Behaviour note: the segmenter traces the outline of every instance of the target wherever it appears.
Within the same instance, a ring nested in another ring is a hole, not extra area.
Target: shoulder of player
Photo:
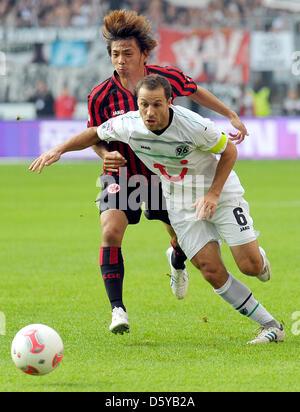
[[[193,127],[198,128],[204,130],[202,131],[206,131],[210,124],[212,123],[210,119],[204,118],[199,114],[191,110],[179,105],[175,105],[177,106],[172,106],[172,108],[174,112],[175,118],[181,123],[185,123],[189,125],[189,127],[195,126]]]
[[[181,77],[184,75],[182,71],[176,67],[172,66],[166,66],[152,65],[148,65],[146,66],[149,73],[150,74],[162,74],[160,75],[168,74],[172,74]]]
[[[123,114],[115,117],[111,119],[109,119],[109,121],[113,126],[114,127],[121,127],[123,130],[125,126],[125,128],[128,129],[134,128],[136,125],[141,119],[139,112],[140,111],[130,111],[128,112]]]
[[[107,94],[107,92],[113,87],[112,78],[110,77],[101,83],[95,86],[91,89],[91,91],[88,96],[87,95],[88,100],[92,100],[96,98],[96,99]]]
[[[130,111],[117,117],[119,119],[121,119],[121,121],[125,121],[129,123],[136,123],[136,122],[141,120],[141,117],[139,112],[138,110],[136,111]]]

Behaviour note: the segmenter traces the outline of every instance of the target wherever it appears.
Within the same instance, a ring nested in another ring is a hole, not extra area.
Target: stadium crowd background
[[[179,1],[155,0],[36,0],[2,0],[0,7],[0,24],[17,27],[66,27],[70,26],[83,27],[101,23],[104,15],[110,10],[123,8],[133,10],[148,16],[155,26],[165,23],[184,27],[199,28],[223,27],[227,25],[243,28],[249,24],[249,20],[255,19],[255,25],[263,29],[276,30],[290,29],[288,18],[292,12],[288,10],[277,10],[266,6],[262,0],[211,0],[197,1],[204,5],[203,9],[196,7],[181,7]],[[264,25],[265,17],[271,17],[271,22]]]
[[[292,51],[297,50],[297,46],[300,42],[300,14],[291,9],[268,7],[269,2],[265,0],[185,0],[185,7],[180,6],[181,1],[172,0],[0,0],[0,49],[3,69],[0,78],[0,118],[9,117],[3,108],[15,103],[21,104],[30,103],[35,105],[35,116],[40,117],[86,118],[83,109],[86,104],[86,96],[91,88],[111,75],[112,70],[101,35],[101,29],[103,18],[110,10],[123,8],[136,11],[147,16],[152,23],[153,31],[160,41],[159,32],[162,27],[168,27],[179,31],[194,30],[203,31],[223,29],[232,30],[249,30],[249,32],[290,33],[293,37]],[[293,75],[291,70],[292,56],[287,68],[275,67],[270,70],[258,70],[251,67],[249,77],[245,82],[238,84],[229,80],[218,81],[208,74],[213,70],[209,64],[204,65],[208,75],[200,82],[241,115],[258,116],[276,116],[287,115],[296,116],[300,114],[300,97],[299,76]],[[39,111],[38,101],[47,94],[46,110]],[[160,60],[154,55],[149,62],[161,64]],[[73,42],[72,50],[66,48],[66,44],[71,38]],[[69,110],[59,112],[59,106],[68,105]],[[261,111],[255,109],[256,104],[264,106]],[[69,55],[69,60],[62,56]],[[180,67],[188,74],[186,68]]]

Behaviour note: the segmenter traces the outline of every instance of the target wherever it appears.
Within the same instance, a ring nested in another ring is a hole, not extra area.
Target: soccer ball
[[[11,349],[11,356],[16,366],[26,374],[35,375],[44,375],[50,373],[59,365],[63,358],[64,349],[62,340],[61,339],[57,332],[48,326],[41,324],[32,324],[23,328],[17,333],[12,342]]]

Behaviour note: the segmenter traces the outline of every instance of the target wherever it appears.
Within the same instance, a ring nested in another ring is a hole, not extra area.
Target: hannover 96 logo
[[[181,145],[177,146],[175,150],[176,156],[177,157],[184,157],[188,154],[190,150],[189,146],[185,145]]]

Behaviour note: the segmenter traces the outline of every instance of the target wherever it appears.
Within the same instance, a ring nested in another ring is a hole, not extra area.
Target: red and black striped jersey
[[[89,114],[88,127],[92,127],[100,125],[109,119],[125,113],[129,111],[134,111],[138,110],[137,100],[136,96],[124,88],[118,79],[116,71],[112,76],[100,84],[93,88],[91,92],[88,96],[88,108]],[[155,65],[145,65],[145,75],[156,74],[162,75],[168,79],[171,85],[173,93],[173,99],[182,96],[188,96],[196,92],[197,86],[193,79],[186,75],[179,69],[170,66],[162,67]],[[109,142],[108,151],[117,151],[121,153],[127,161],[126,165],[127,169],[128,177],[138,174],[146,176],[148,179],[153,174],[137,157],[127,144],[120,142]]]

